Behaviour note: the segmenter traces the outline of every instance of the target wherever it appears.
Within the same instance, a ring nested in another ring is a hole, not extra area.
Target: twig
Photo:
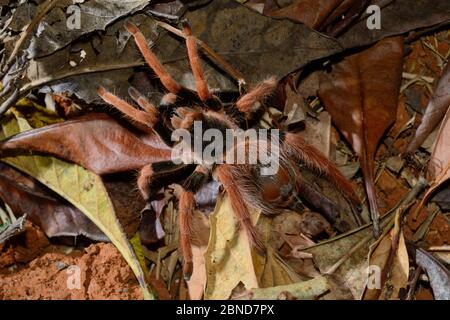
[[[403,72],[402,75],[403,78],[407,80],[415,80],[417,79],[422,80],[428,83],[433,84],[435,80],[435,79],[431,77],[423,76],[415,74],[407,73],[408,72]]]
[[[410,284],[410,289],[409,287],[408,293],[406,297],[406,300],[413,300],[415,292],[415,287],[416,289],[417,282],[420,276],[423,271],[423,269],[419,266],[415,271],[414,276]]]
[[[20,93],[19,89],[16,88],[13,93],[0,107],[0,119],[6,111],[18,100],[20,96],[19,91]]]
[[[429,215],[426,219],[420,226],[416,232],[414,234],[412,238],[413,243],[417,242],[423,238],[427,233],[429,229],[431,224],[435,218],[436,216],[440,211],[439,209],[436,209],[433,213]]]
[[[428,248],[427,251],[450,251],[450,245],[446,245],[442,246],[433,246]]]
[[[26,214],[25,214],[21,216],[21,217],[11,224],[6,226],[4,229],[0,230],[0,244],[7,240],[8,239],[24,231],[25,227],[24,228],[24,223],[26,218]]]

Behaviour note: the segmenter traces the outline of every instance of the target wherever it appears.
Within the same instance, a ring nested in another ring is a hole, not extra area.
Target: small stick
[[[435,80],[434,78],[426,76],[421,76],[421,75],[404,72],[403,71],[402,76],[403,78],[407,80],[422,80],[428,83],[433,84]]]
[[[0,119],[6,111],[19,99],[19,89],[16,88],[13,93],[0,107]]]
[[[415,287],[416,289],[417,282],[420,276],[423,271],[423,269],[419,266],[415,271],[414,276],[410,284],[410,287],[407,295],[406,300],[413,300],[415,292]]]
[[[25,228],[24,223],[26,218],[26,214],[25,214],[11,224],[7,226],[4,229],[0,230],[0,244],[12,237],[24,231]]]

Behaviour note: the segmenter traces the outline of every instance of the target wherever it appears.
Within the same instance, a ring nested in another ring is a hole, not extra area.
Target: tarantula
[[[315,148],[307,144],[301,136],[292,132],[281,132],[279,139],[279,164],[277,172],[270,176],[260,175],[261,164],[240,164],[218,163],[209,164],[181,163],[166,161],[148,164],[141,169],[137,181],[138,187],[146,201],[150,201],[163,187],[173,183],[180,183],[183,190],[179,200],[179,218],[180,246],[183,259],[183,271],[185,279],[189,279],[193,271],[191,243],[191,223],[195,204],[194,195],[208,182],[213,178],[221,184],[228,195],[238,222],[247,233],[251,242],[257,247],[263,249],[256,230],[251,221],[250,207],[261,210],[264,214],[276,214],[287,208],[295,207],[300,195],[306,197],[315,192],[309,187],[302,184],[300,167],[305,166],[324,176],[337,187],[350,203],[358,205],[360,201],[349,183],[332,163]],[[200,121],[204,130],[215,128],[221,131],[243,127],[247,120],[251,119],[264,105],[265,99],[274,92],[278,84],[274,77],[257,84],[233,104],[225,107],[221,100],[208,89],[198,54],[196,41],[188,24],[184,23],[183,28],[190,65],[195,79],[196,92],[183,87],[174,80],[148,46],[145,37],[133,23],[127,23],[126,28],[133,36],[137,46],[148,64],[168,92],[163,97],[157,108],[134,88],[130,88],[129,94],[141,109],[135,107],[101,87],[98,90],[100,97],[132,120],[151,128],[171,147],[177,145],[171,139],[171,133],[176,129],[186,129],[192,133],[194,122]],[[237,151],[235,146],[224,150],[225,154]],[[324,204],[314,203],[319,208]]]

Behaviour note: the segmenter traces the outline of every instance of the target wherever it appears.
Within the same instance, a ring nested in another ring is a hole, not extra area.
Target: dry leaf
[[[191,277],[187,282],[189,294],[191,300],[201,300],[203,296],[207,280],[205,262],[205,254],[207,249],[210,232],[209,220],[201,211],[195,210],[192,225],[192,233],[193,235],[191,241],[192,245],[193,263],[193,268],[194,272]]]
[[[365,291],[364,300],[382,299],[385,300],[395,300],[400,299],[399,293],[402,288],[406,289],[408,285],[409,269],[409,260],[404,238],[401,231],[397,236],[394,228],[389,233],[385,235],[377,245],[370,257],[369,261],[369,265],[374,274],[370,275],[374,277],[380,277],[380,279],[375,279],[374,283],[369,280],[370,284],[380,284],[382,288],[371,288]],[[395,237],[398,237],[397,251],[393,252],[393,242]]]
[[[239,229],[228,196],[218,199],[215,212],[210,216],[211,232],[209,244],[205,255],[205,259],[207,278],[207,284],[205,292],[205,299],[209,300],[228,299],[236,286],[242,282],[247,289],[257,288],[259,287],[253,264],[250,243],[247,234],[243,228]]]
[[[374,158],[379,142],[385,132],[394,121],[396,116],[398,98],[401,81],[403,54],[403,37],[387,38],[365,51],[347,57],[341,62],[334,65],[332,72],[323,76],[320,84],[319,95],[333,121],[351,145],[359,158],[365,181],[372,219],[375,227],[377,227],[379,211],[374,180]]]
[[[443,75],[439,81],[436,89],[432,97],[429,102],[424,115],[419,126],[416,130],[415,134],[406,151],[408,153],[414,153],[416,150],[436,128],[444,117],[450,105],[450,64],[447,64],[447,66],[444,70]]]
[[[420,211],[434,193],[438,189],[447,181],[450,179],[450,150],[447,143],[450,141],[450,108],[446,114],[440,129],[433,153],[429,162],[427,172],[427,177],[431,184],[430,188],[427,191],[420,204],[414,212],[416,218]]]
[[[32,151],[48,154],[76,163],[99,175],[138,169],[149,163],[170,159],[170,150],[155,133],[134,133],[127,129],[118,122],[105,114],[90,114],[80,118],[27,131],[8,138],[0,143],[0,155],[4,157],[21,151],[28,153]]]

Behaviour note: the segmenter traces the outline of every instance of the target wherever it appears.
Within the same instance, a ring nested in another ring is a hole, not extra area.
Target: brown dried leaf
[[[377,245],[369,260],[369,265],[372,269],[376,266],[377,268],[373,274],[373,276],[379,278],[372,282],[369,278],[369,283],[376,286],[378,283],[381,287],[367,289],[364,295],[364,300],[382,299],[385,300],[396,300],[400,298],[399,293],[402,288],[406,289],[408,284],[409,270],[409,264],[408,255],[402,231],[399,233],[393,228],[389,233],[385,235]],[[396,249],[394,253],[394,240]]]
[[[97,174],[101,175],[138,169],[149,163],[170,159],[171,151],[160,139],[156,134],[143,134],[139,136],[125,128],[112,118],[104,114],[90,114],[80,118],[24,132],[7,139],[0,143],[0,157],[10,156],[18,151],[27,152],[31,151],[48,154],[76,163]]]
[[[96,241],[109,241],[102,231],[78,209],[68,203],[60,197],[42,186],[38,182],[22,173],[0,162],[0,198],[9,205],[16,216],[20,216],[26,213],[28,218],[42,229],[48,237],[63,236],[74,236],[83,235]]]
[[[430,100],[420,124],[416,131],[414,136],[407,149],[406,153],[413,153],[426,139],[436,128],[444,117],[450,105],[450,64],[447,64],[443,74],[437,85],[434,95]]]
[[[450,179],[450,150],[447,143],[450,141],[450,108],[446,114],[440,129],[436,143],[429,164],[428,163],[427,177],[431,184],[420,204],[414,214],[416,218],[422,208],[428,201],[435,192],[438,189],[446,182]]]
[[[194,213],[192,228],[193,235],[192,240],[193,263],[195,272],[187,283],[190,297],[191,300],[200,300],[203,296],[207,278],[205,263],[205,255],[208,244],[210,231],[209,219],[200,211],[196,210]]]
[[[403,53],[403,37],[395,37],[386,39],[368,49],[345,58],[342,62],[335,64],[332,72],[323,76],[320,84],[319,95],[327,110],[331,115],[333,121],[349,142],[360,159],[361,165],[365,180],[372,218],[376,224],[379,209],[376,197],[376,192],[374,184],[374,158],[379,142],[386,130],[393,122],[396,116],[397,104],[401,80]]]

